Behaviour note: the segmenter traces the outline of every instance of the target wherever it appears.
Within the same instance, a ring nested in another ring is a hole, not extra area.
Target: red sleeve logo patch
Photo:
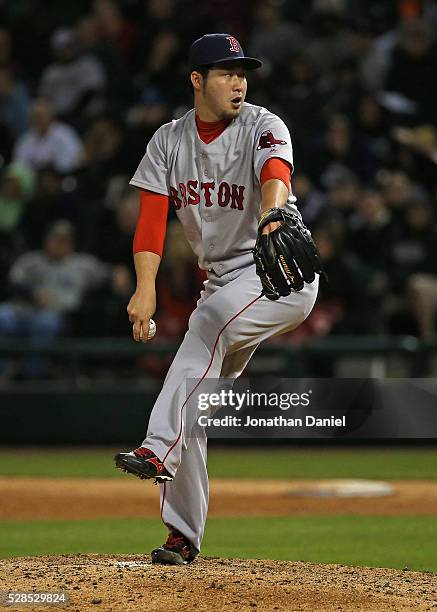
[[[264,149],[265,148],[269,148],[273,151],[276,150],[274,145],[285,145],[288,143],[285,141],[276,139],[271,131],[267,130],[262,133],[259,140],[258,145],[256,150]]]

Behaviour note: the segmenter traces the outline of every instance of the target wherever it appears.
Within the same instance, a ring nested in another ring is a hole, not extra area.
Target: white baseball
[[[150,319],[149,325],[148,340],[149,340],[155,336],[156,332],[156,325],[153,319]]]

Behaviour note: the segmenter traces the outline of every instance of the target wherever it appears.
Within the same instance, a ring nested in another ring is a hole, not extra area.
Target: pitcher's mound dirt
[[[437,514],[437,481],[390,481],[394,494],[383,497],[362,497],[336,498],[307,496],[316,486],[323,487],[327,481],[306,481],[212,479],[209,517],[237,516],[281,516],[317,514],[353,514],[392,515],[409,514],[432,515]],[[141,482],[131,477],[120,479],[107,479],[0,477],[0,520],[59,519],[76,519],[150,517],[159,517],[159,488],[150,482]],[[120,508],[120,498],[124,504]]]
[[[155,566],[142,556],[70,555],[57,557],[15,558],[0,561],[0,581],[2,591],[65,591],[71,600],[66,609],[79,611],[88,610],[135,612],[146,610],[153,612],[179,612],[183,610],[219,611],[223,610],[254,611],[341,611],[346,612],[367,611],[371,612],[431,610],[437,606],[436,578],[434,574],[386,569],[358,568],[335,565],[321,565],[298,562],[205,558],[200,558],[190,566],[174,567]],[[26,606],[8,609],[39,611],[52,608]]]

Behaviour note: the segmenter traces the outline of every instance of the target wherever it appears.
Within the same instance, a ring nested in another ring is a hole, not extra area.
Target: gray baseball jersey
[[[255,243],[261,202],[260,175],[264,163],[271,157],[283,158],[292,166],[292,148],[288,129],[279,118],[264,108],[245,103],[240,113],[218,137],[207,145],[198,136],[194,110],[163,126],[155,134],[130,184],[161,194],[169,195],[201,267],[208,270],[208,278],[196,308],[190,318],[188,330],[175,357],[152,411],[146,436],[141,446],[151,449],[174,477],[172,481],[161,485],[161,515],[165,524],[180,531],[200,550],[208,506],[208,481],[206,465],[206,437],[204,429],[197,424],[192,404],[187,403],[187,379],[225,378],[234,379],[240,375],[260,342],[270,337],[296,328],[310,313],[317,296],[318,277],[300,291],[273,302],[262,295],[260,280],[256,273],[251,250]],[[287,207],[293,206],[295,201],[290,187]]]
[[[186,236],[203,269],[212,270],[219,276],[235,269],[249,265],[252,261],[251,250],[255,244],[261,201],[260,175],[264,163],[270,158],[275,157],[283,159],[293,167],[293,156],[290,134],[284,122],[266,109],[252,104],[244,103],[241,113],[215,140],[208,144],[203,143],[197,132],[194,109],[190,111],[181,118],[163,125],[152,138],[130,184],[161,194],[168,195],[184,228]],[[296,200],[290,188],[290,193],[287,206],[292,206]]]

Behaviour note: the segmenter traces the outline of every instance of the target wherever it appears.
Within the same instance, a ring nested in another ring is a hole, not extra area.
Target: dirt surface
[[[199,558],[191,566],[175,567],[153,566],[145,556],[68,555],[56,557],[19,558],[0,560],[0,591],[66,592],[70,600],[65,609],[80,612],[92,610],[170,612],[184,610],[233,611],[318,611],[369,612],[437,610],[437,574],[385,569],[361,568],[293,562],[233,559]],[[316,481],[212,480],[210,516],[281,516],[313,513],[394,515],[401,514],[437,514],[437,483],[433,481],[392,481],[393,494],[381,497],[326,498],[306,496],[315,489]],[[123,499],[123,517],[159,517],[159,487],[131,478],[119,479],[63,479],[0,477],[0,520],[52,519],[84,519],[120,517],[120,499]],[[48,611],[58,607],[27,606],[0,609]]]
[[[314,487],[316,481],[212,480],[209,517],[242,516],[282,516],[304,514],[325,514],[398,515],[402,514],[437,515],[437,481],[392,481],[394,494],[382,497],[360,497],[344,498],[306,497],[305,490]],[[123,517],[159,517],[159,488],[150,482],[142,482],[133,478],[117,479],[63,479],[0,477],[0,520],[120,518],[120,499],[123,499]]]
[[[71,555],[67,556],[0,560],[0,580],[2,591],[65,591],[71,599],[66,609],[79,611],[98,610],[128,612],[142,610],[174,612],[197,610],[206,611],[232,610],[247,611],[341,611],[346,612],[367,611],[371,612],[436,610],[437,604],[437,587],[435,574],[385,569],[360,568],[292,562],[231,559],[201,558],[189,566],[175,567],[154,566],[140,556]],[[27,606],[7,609],[20,610],[53,610],[57,607]]]

